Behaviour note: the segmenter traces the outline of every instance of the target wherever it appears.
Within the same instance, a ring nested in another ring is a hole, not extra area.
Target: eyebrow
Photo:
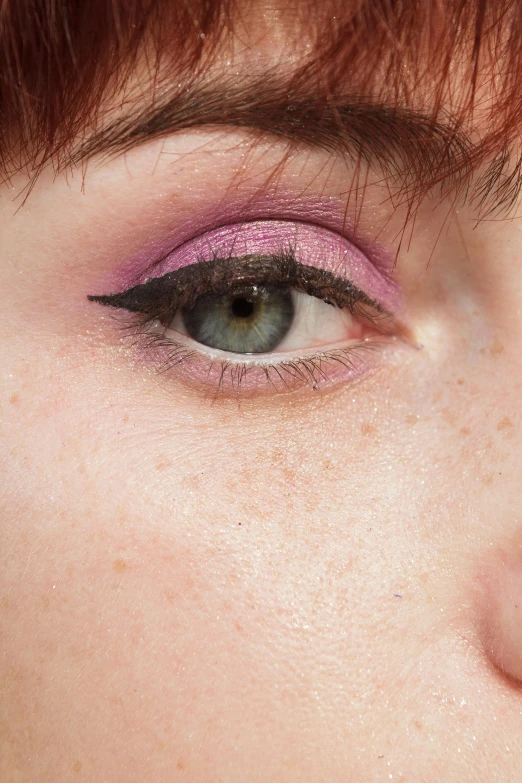
[[[423,195],[436,186],[449,183],[455,187],[467,184],[480,162],[479,146],[473,142],[456,117],[439,112],[436,118],[417,110],[399,106],[394,106],[357,95],[322,97],[316,87],[285,84],[269,75],[239,86],[221,81],[190,87],[154,100],[151,104],[132,108],[86,139],[74,150],[67,163],[77,165],[95,156],[114,157],[146,142],[184,131],[205,127],[222,127],[246,130],[285,140],[289,143],[348,157],[354,163],[379,164],[385,175],[389,175],[413,198]],[[504,150],[502,166],[496,165],[494,176],[483,175],[480,180],[480,199],[485,202],[490,190],[502,199],[501,182],[510,163],[510,157]]]

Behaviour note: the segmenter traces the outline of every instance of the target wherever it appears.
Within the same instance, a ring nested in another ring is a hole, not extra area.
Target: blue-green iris
[[[204,295],[199,297],[191,308],[186,308],[182,313],[183,321],[188,334],[194,340],[205,345],[224,351],[242,354],[253,354],[270,352],[278,346],[289,330],[294,318],[294,305],[291,289],[272,286],[251,286],[222,296]]]

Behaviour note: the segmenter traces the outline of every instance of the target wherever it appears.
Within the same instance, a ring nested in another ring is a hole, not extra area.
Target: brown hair
[[[348,80],[352,94],[423,112],[434,127],[442,115],[452,112],[452,127],[472,129],[478,116],[485,131],[475,147],[473,166],[490,159],[490,167],[477,192],[504,189],[510,199],[519,186],[513,174],[521,168],[507,153],[518,135],[522,119],[522,3],[518,0],[325,0],[314,3],[309,0],[282,1],[282,19],[297,43],[303,30],[313,43],[306,58],[297,61],[288,90],[311,84],[331,112]],[[222,46],[234,38],[234,26],[248,16],[247,2],[236,0],[54,0],[0,0],[0,167],[7,176],[25,165],[36,170],[51,158],[60,167],[76,141],[99,127],[102,108],[129,86],[139,60],[145,59],[151,89],[174,76],[180,85],[205,76]]]

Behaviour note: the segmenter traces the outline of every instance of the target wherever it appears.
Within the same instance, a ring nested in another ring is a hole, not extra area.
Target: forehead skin
[[[111,783],[353,781],[519,781],[522,774],[520,666],[511,649],[519,639],[511,605],[519,582],[521,319],[518,220],[478,223],[471,206],[429,193],[420,205],[407,241],[399,242],[407,213],[380,174],[368,173],[364,206],[349,192],[353,171],[338,155],[301,148],[289,158],[286,143],[206,128],[167,137],[59,175],[45,168],[21,209],[19,201],[31,178],[17,174],[1,193],[3,306],[0,314],[1,344],[0,649],[0,780],[58,783],[80,780]],[[107,286],[184,225],[212,229],[212,216],[234,199],[252,220],[260,209],[290,220],[304,203],[341,205],[370,241],[378,241],[394,255],[411,342],[372,376],[319,393],[229,399],[193,392],[171,375],[158,373],[121,339],[121,328],[86,296]],[[293,57],[271,11],[258,10],[255,25],[244,19],[230,64],[219,58],[214,68],[241,71],[274,61],[283,69]]]

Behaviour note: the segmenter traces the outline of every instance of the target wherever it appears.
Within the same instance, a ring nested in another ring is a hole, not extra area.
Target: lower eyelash
[[[134,317],[131,323],[127,323],[122,327],[131,339],[133,345],[145,350],[157,364],[157,372],[161,374],[173,371],[178,367],[185,364],[185,378],[199,384],[203,383],[219,393],[254,393],[267,386],[272,392],[287,392],[305,388],[319,390],[326,386],[332,386],[341,376],[343,381],[354,380],[365,375],[373,369],[372,355],[383,353],[385,346],[395,338],[369,339],[341,348],[317,352],[313,355],[284,359],[278,362],[248,361],[233,361],[210,356],[183,343],[171,339],[163,333],[151,331],[152,318],[138,319]]]

